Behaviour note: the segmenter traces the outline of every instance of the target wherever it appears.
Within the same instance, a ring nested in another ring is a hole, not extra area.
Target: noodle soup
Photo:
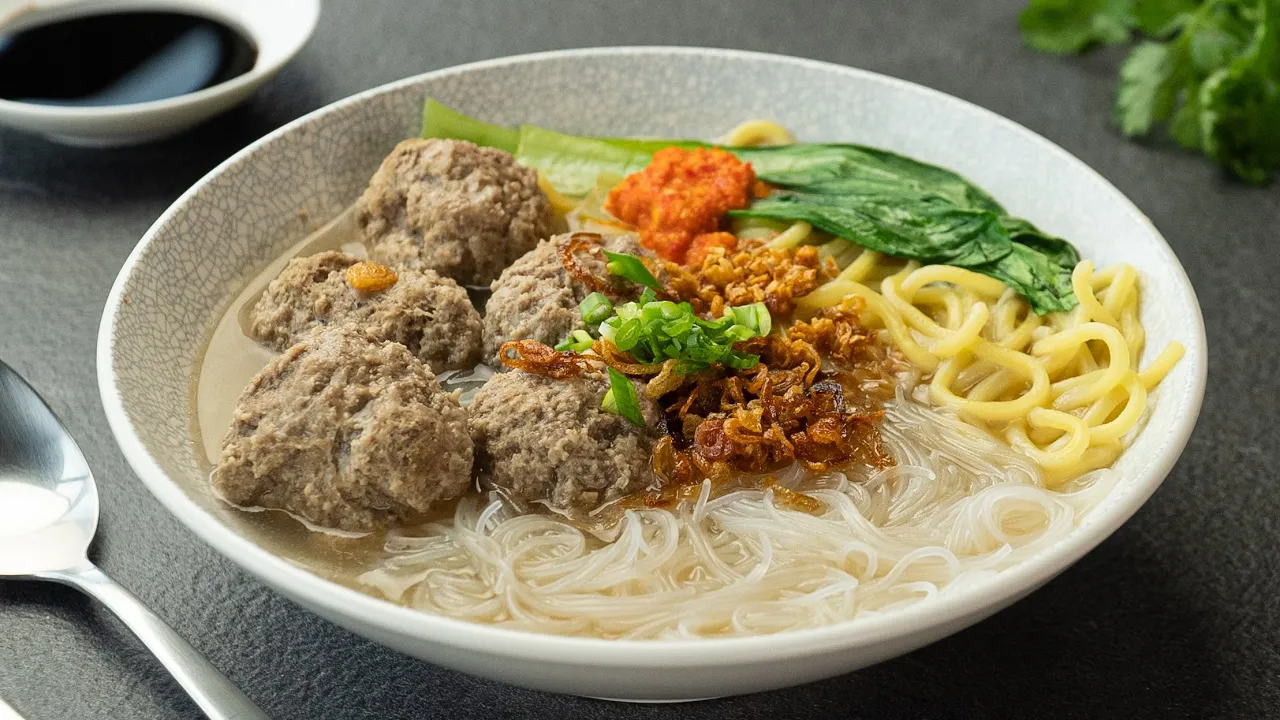
[[[390,155],[355,208],[275,262],[241,293],[216,328],[196,380],[196,422],[216,493],[299,539],[309,565],[354,588],[423,611],[536,632],[634,639],[693,638],[770,633],[829,624],[922,601],[1017,563],[1069,533],[1120,480],[1110,467],[1142,425],[1153,391],[1183,352],[1175,342],[1142,368],[1141,272],[1127,265],[1097,269],[1064,240],[1047,236],[954,173],[869,147],[801,144],[771,122],[746,122],[715,143],[572,138],[537,129],[495,129],[428,103],[426,140],[408,141]],[[439,358],[471,355],[474,365],[441,369]],[[455,303],[463,287],[476,307],[474,319]],[[394,277],[389,287],[362,285],[365,277]]]

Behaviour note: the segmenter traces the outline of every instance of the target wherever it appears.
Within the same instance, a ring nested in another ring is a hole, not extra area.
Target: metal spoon
[[[116,614],[159,659],[208,717],[217,720],[264,720],[268,717],[198,652],[125,589],[115,583],[87,559],[87,551],[95,533],[99,512],[96,485],[86,461],[76,444],[44,401],[17,373],[0,360],[0,578],[47,580],[73,586],[98,599]]]

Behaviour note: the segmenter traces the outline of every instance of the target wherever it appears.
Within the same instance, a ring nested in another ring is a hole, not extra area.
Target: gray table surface
[[[1034,54],[1021,46],[1015,24],[1021,2],[731,0],[444,2],[329,0],[314,39],[293,64],[246,105],[184,136],[152,146],[104,151],[73,149],[0,130],[0,355],[40,388],[82,444],[100,482],[104,514],[95,555],[104,568],[163,616],[275,718],[646,718],[839,717],[844,718],[1091,717],[1263,717],[1280,715],[1280,529],[1275,437],[1278,349],[1274,334],[1280,261],[1276,248],[1280,193],[1233,184],[1201,159],[1159,143],[1144,146],[1121,139],[1108,120],[1119,50],[1073,59]],[[1048,586],[987,622],[913,654],[857,673],[796,689],[682,706],[629,706],[537,693],[471,678],[401,656],[320,620],[261,586],[204,545],[169,516],[134,477],[111,439],[98,398],[93,357],[100,310],[116,272],[142,233],[183,190],[232,152],[291,119],[349,94],[409,75],[468,61],[539,50],[610,44],[674,44],[736,47],[819,58],[905,78],[975,102],[1040,132],[1100,171],[1147,212],[1178,253],[1200,295],[1210,340],[1209,390],[1197,431],[1167,483],[1128,525]],[[198,717],[197,711],[149,654],[106,611],[63,587],[0,584],[0,694],[31,720]]]

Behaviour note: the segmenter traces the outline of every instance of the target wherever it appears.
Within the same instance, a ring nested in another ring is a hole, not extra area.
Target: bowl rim
[[[33,15],[52,20],[72,19],[97,12],[108,13],[151,10],[162,11],[182,11],[230,25],[251,38],[259,50],[258,61],[245,73],[212,86],[170,97],[140,102],[98,106],[64,106],[0,99],[0,114],[29,121],[50,120],[93,121],[162,114],[255,87],[280,70],[302,50],[316,29],[321,9],[320,0],[295,0],[304,11],[294,15],[296,21],[291,29],[262,33],[245,21],[243,13],[229,11],[226,6],[215,1],[201,0],[118,0],[110,5],[87,3],[36,8],[5,19],[16,19],[14,25],[22,29],[26,17]],[[267,40],[274,47],[281,38],[291,41],[282,45],[275,59],[268,63],[261,62],[261,48]],[[7,24],[2,32],[10,31]]]
[[[403,636],[492,655],[582,665],[642,668],[754,663],[874,645],[965,620],[990,608],[1002,609],[1063,571],[1117,530],[1156,490],[1174,466],[1189,439],[1201,407],[1207,379],[1207,342],[1202,313],[1189,277],[1168,244],[1147,217],[1117,188],[1078,158],[1026,127],[973,103],[912,82],[835,63],[762,52],[679,46],[621,46],[549,51],[496,58],[431,71],[357,93],[309,113],[264,136],[218,165],[178,198],[147,231],[122,266],[105,305],[98,336],[97,369],[101,399],[112,432],[133,470],[164,507],[202,540],[267,584],[331,617],[347,618],[386,637]],[[1194,312],[1193,337],[1181,339],[1196,370],[1173,430],[1141,476],[1133,478],[1116,501],[1095,511],[1063,539],[995,575],[925,602],[877,615],[817,627],[756,636],[678,640],[622,640],[554,635],[465,621],[397,605],[329,581],[268,552],[237,533],[195,503],[163,471],[133,429],[116,385],[112,344],[125,286],[142,253],[156,235],[211,179],[278,138],[342,108],[431,79],[518,64],[624,55],[710,56],[730,60],[762,60],[829,72],[931,96],[1018,132],[1092,176],[1114,192],[1129,211],[1152,231],[1171,269],[1176,269],[1175,285]]]

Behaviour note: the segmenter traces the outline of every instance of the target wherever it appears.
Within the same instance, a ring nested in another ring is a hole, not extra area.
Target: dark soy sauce
[[[258,58],[253,42],[239,31],[211,19],[174,12],[149,11],[86,15],[60,20],[0,36],[0,98],[29,103],[69,106],[104,106],[153,101],[185,94],[221,83],[249,72]]]

